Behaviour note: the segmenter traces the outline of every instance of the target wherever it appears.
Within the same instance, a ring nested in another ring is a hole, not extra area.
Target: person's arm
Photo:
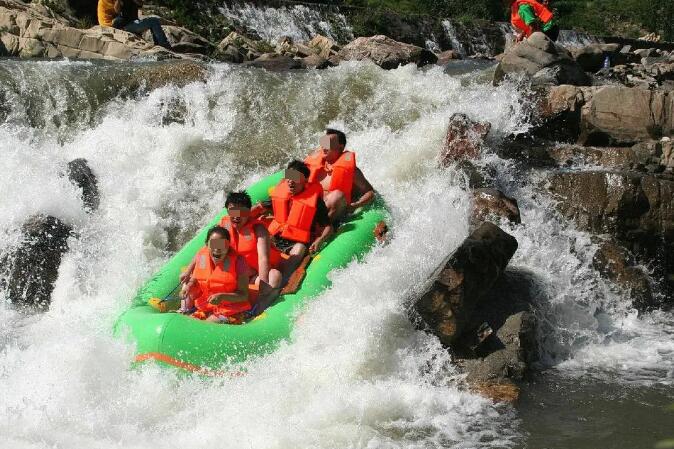
[[[237,288],[235,292],[229,293],[224,293],[212,295],[207,301],[211,304],[216,305],[223,301],[234,302],[244,302],[248,300],[248,285],[251,273],[250,269],[245,262],[242,257],[238,256],[236,260],[237,268]]]
[[[186,269],[179,277],[180,283],[186,283],[190,278],[196,264],[196,255],[195,257],[190,264]]]
[[[261,224],[255,225],[255,232],[257,236],[257,243],[258,265],[257,269],[260,280],[268,284],[269,280],[270,263],[269,259],[271,243],[268,231]]]
[[[359,168],[356,168],[354,176],[354,191],[360,193],[359,199],[351,203],[348,207],[349,211],[351,212],[358,208],[366,205],[373,201],[375,197],[375,192],[372,186]]]
[[[309,247],[309,252],[314,253],[320,249],[320,245],[333,233],[334,229],[332,225],[328,214],[328,210],[323,199],[319,198],[316,205],[317,209],[314,219],[314,225],[322,227],[320,234]]]
[[[334,230],[332,224],[328,224],[328,225],[323,227],[320,234],[313,242],[310,246],[309,249],[310,252],[313,253],[317,252],[320,248],[321,244],[332,234]]]
[[[530,5],[524,4],[518,8],[518,13],[525,24],[531,27],[535,31],[540,31],[540,23],[533,9]]]

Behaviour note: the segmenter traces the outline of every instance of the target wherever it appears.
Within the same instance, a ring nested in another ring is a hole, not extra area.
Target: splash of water
[[[520,128],[517,97],[510,88],[489,88],[445,75],[439,67],[423,72],[412,66],[386,72],[371,64],[349,63],[334,69],[282,75],[224,65],[210,66],[210,80],[180,88],[168,86],[145,95],[112,99],[91,110],[96,119],[80,126],[33,127],[25,123],[17,138],[17,122],[0,125],[0,140],[24,144],[0,163],[6,177],[0,181],[2,207],[13,217],[2,222],[2,231],[12,235],[23,219],[39,208],[67,200],[71,206],[52,210],[74,224],[80,237],[73,241],[61,267],[50,310],[43,315],[23,317],[4,304],[0,308],[0,380],[0,444],[27,447],[53,446],[198,447],[222,443],[222,420],[246,432],[227,433],[232,446],[280,447],[510,447],[521,439],[513,412],[465,391],[448,355],[433,338],[414,329],[407,319],[408,302],[442,258],[466,236],[469,203],[462,177],[453,172],[435,170],[435,156],[451,112],[462,111],[493,122],[497,132],[507,134]],[[222,191],[240,187],[312,148],[326,124],[344,128],[366,174],[392,207],[392,244],[377,249],[363,261],[332,274],[333,287],[307,309],[290,343],[271,356],[252,361],[244,378],[209,380],[181,376],[150,366],[128,370],[132,349],[109,336],[112,323],[140,283],[222,206]],[[99,178],[102,208],[90,218],[76,210],[77,194],[52,168],[75,157],[86,157]],[[11,190],[23,173],[30,173],[42,182]],[[62,72],[69,65],[46,64],[51,76]],[[45,200],[29,209],[24,204],[40,196]],[[177,112],[167,110],[167,105],[179,105]],[[492,108],[483,108],[480,101],[489,101]],[[56,91],[44,90],[45,98]]]
[[[280,6],[282,7],[258,6],[248,3],[235,3],[231,5],[224,4],[220,9],[220,13],[227,17],[238,21],[256,32],[264,39],[275,44],[281,38],[287,36],[296,41],[307,41],[316,35],[320,34],[342,43],[347,42],[353,39],[352,30],[345,16],[337,11],[331,11],[314,8],[304,5]]]

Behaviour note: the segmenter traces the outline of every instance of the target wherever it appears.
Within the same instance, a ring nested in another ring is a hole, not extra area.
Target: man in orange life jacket
[[[534,0],[504,0],[505,3],[510,6],[511,18],[511,24],[518,30],[517,39],[519,41],[530,36],[534,32],[541,31],[548,36],[551,40],[556,41],[559,34],[559,29],[554,18],[554,15],[547,6],[547,2]]]
[[[249,278],[252,273],[245,260],[234,251],[229,242],[230,237],[227,230],[218,225],[208,230],[206,238],[206,244],[196,255],[191,266],[189,280],[183,282],[181,293],[182,300],[179,312],[184,313],[194,313],[194,317],[211,321],[228,323],[241,321],[245,313],[250,310],[252,306],[248,299],[248,284]]]
[[[322,243],[329,237],[333,230],[323,198],[323,190],[320,184],[307,181],[310,174],[309,168],[302,161],[292,160],[285,171],[284,177],[270,193],[273,218],[267,228],[274,241],[274,245],[280,250],[288,253],[289,257],[282,265],[281,269],[285,282],[299,265],[307,251],[314,253],[318,251]],[[268,208],[267,204],[262,203],[262,207]]]
[[[364,206],[374,200],[375,193],[373,188],[356,165],[356,154],[350,151],[345,151],[346,137],[343,132],[329,128],[319,141],[320,147],[306,158],[305,162],[310,170],[309,182],[319,182],[324,189],[324,200],[328,209],[328,213],[332,222],[337,222],[345,215],[360,207]]]
[[[220,222],[221,226],[229,231],[231,244],[235,251],[246,260],[247,264],[257,273],[253,282],[260,288],[256,304],[256,313],[260,313],[271,304],[280,291],[282,275],[278,269],[283,261],[280,251],[271,245],[271,239],[265,225],[259,220],[251,216],[252,200],[246,192],[230,192],[225,201],[225,206],[228,211],[228,216],[223,217]]]

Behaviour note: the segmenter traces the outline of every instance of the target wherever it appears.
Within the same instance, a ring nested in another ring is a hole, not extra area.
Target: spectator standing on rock
[[[559,34],[559,28],[555,20],[553,12],[544,3],[533,0],[504,0],[510,6],[511,12],[511,24],[517,29],[517,41],[527,38],[534,32],[541,31],[548,36],[551,40],[556,41]]]
[[[149,17],[139,18],[139,10],[143,5],[143,0],[98,0],[97,10],[99,25],[121,29],[139,35],[145,31],[150,30],[152,34],[154,43],[171,51],[171,46],[161,26],[159,18],[155,17]]]

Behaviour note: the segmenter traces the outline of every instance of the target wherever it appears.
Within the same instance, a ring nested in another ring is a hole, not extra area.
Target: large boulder
[[[369,37],[361,37],[356,39],[345,46],[339,51],[338,56],[344,60],[369,60],[385,69],[394,69],[401,65],[405,65],[410,63],[414,63],[418,66],[436,63],[437,58],[433,53],[423,48],[417,46],[396,41],[384,35],[377,35]]]
[[[20,306],[46,308],[50,304],[54,283],[58,276],[58,272],[62,256],[68,249],[67,241],[72,231],[71,227],[53,216],[38,215],[30,218],[22,227],[23,238],[21,244],[10,253],[4,256],[2,262],[2,283],[11,302]]]
[[[576,142],[587,145],[607,146],[611,145],[622,146],[632,145],[639,141],[671,135],[674,129],[674,95],[665,92],[617,86],[582,87],[562,85],[537,90],[535,105],[531,112],[536,126],[532,134],[539,137],[568,142]]]
[[[554,85],[567,84],[583,86],[591,84],[591,80],[585,73],[580,65],[574,61],[569,52],[562,47],[557,45],[542,33],[538,32],[532,34],[529,38],[513,46],[504,53],[496,69],[493,82],[497,84],[503,81],[507,75],[518,73],[524,74],[531,77],[533,85]]]
[[[491,123],[474,122],[464,114],[458,113],[454,113],[450,118],[443,146],[440,152],[439,159],[441,166],[446,166],[453,162],[468,159],[478,159],[485,139],[491,128]]]
[[[473,319],[473,313],[504,270],[517,248],[517,240],[493,224],[486,221],[468,237],[447,260],[441,268],[430,289],[419,298],[413,306],[427,328],[441,340],[442,344],[456,350],[462,350],[457,345],[465,332],[469,330]]]
[[[593,91],[590,100],[585,103],[581,111],[581,133],[579,139],[580,143],[599,145],[619,144],[623,145],[635,143],[640,140],[661,137],[665,131],[667,118],[668,99],[666,94],[662,92],[614,86],[604,86]]]

